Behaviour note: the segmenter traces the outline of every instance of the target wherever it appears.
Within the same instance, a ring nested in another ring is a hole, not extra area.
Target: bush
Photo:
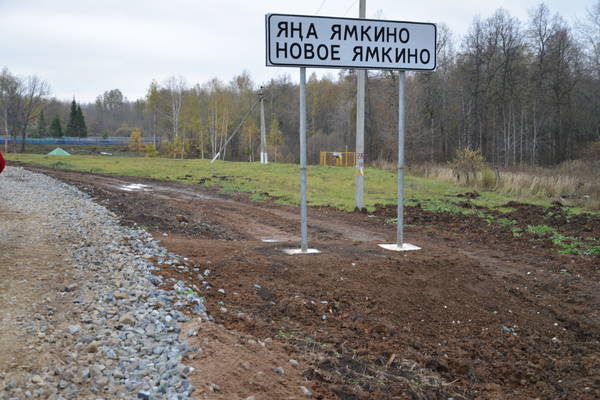
[[[145,150],[140,130],[136,129],[135,129],[131,132],[130,139],[128,146],[129,150],[133,151],[134,152],[140,152]]]
[[[183,159],[191,150],[191,144],[188,142],[184,142],[183,138],[177,138],[172,141],[166,142],[166,148],[168,153],[174,158],[179,157]]]
[[[449,164],[459,183],[463,177],[468,185],[470,180],[475,177],[477,173],[484,169],[486,165],[484,156],[481,154],[480,150],[472,150],[470,148],[466,148],[457,150],[455,159]]]
[[[153,157],[157,157],[159,154],[154,145],[152,144],[147,144],[145,148],[146,153],[145,156],[148,157],[152,158]]]

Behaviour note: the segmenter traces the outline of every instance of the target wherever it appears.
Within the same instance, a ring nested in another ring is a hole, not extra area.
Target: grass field
[[[18,161],[34,165],[54,167],[98,173],[145,177],[220,188],[224,192],[237,191],[247,193],[255,200],[270,198],[281,204],[299,204],[299,167],[293,164],[274,164],[262,165],[258,163],[216,161],[213,165],[202,159],[179,160],[164,158],[108,157],[96,156],[50,156],[34,154],[7,154],[8,161]],[[309,205],[317,206],[321,205],[334,207],[345,210],[352,210],[354,206],[354,184],[355,170],[350,168],[319,166],[310,166],[308,172],[308,199]],[[468,213],[476,211],[456,205],[465,200],[456,196],[471,189],[467,187],[456,185],[429,178],[407,176],[405,183],[405,196],[407,205],[421,204],[424,209]],[[396,204],[396,173],[374,168],[367,168],[365,172],[365,206],[371,211],[376,204]],[[473,204],[490,208],[500,207],[512,199],[545,206],[550,205],[550,200],[542,198],[525,198],[511,197],[488,191],[480,191],[480,197],[472,200]]]

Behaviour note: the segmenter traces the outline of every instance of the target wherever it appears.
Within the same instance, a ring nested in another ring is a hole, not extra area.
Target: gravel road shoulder
[[[158,273],[158,268],[201,273],[207,268],[167,251],[149,233],[134,226],[121,226],[117,217],[76,188],[44,175],[9,167],[0,178],[0,399],[170,399],[279,399],[323,398],[306,387],[303,362],[289,359],[287,351],[279,344],[230,331],[209,321],[199,288]]]
[[[187,399],[194,390],[187,377],[193,369],[183,364],[183,357],[199,350],[180,338],[181,324],[189,319],[177,309],[185,306],[194,310],[199,317],[206,317],[202,301],[192,290],[174,281],[174,290],[165,290],[163,279],[152,274],[155,268],[147,259],[154,258],[174,265],[180,262],[178,257],[161,248],[146,231],[120,227],[114,215],[74,188],[48,177],[15,168],[8,168],[0,177],[0,271],[1,275],[0,316],[0,399],[38,398],[42,399],[103,398],[150,398]]]

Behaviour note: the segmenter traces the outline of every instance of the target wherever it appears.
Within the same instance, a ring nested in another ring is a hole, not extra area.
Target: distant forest
[[[578,157],[594,142],[600,140],[600,4],[599,0],[587,12],[585,20],[571,24],[542,4],[531,10],[527,21],[520,21],[501,8],[488,18],[475,18],[464,38],[458,44],[445,24],[438,24],[437,68],[435,72],[408,73],[407,82],[407,159],[412,162],[444,162],[452,159],[457,149],[479,149],[488,161],[496,166],[550,165]],[[65,127],[73,117],[73,107],[82,109],[78,122],[86,127],[88,136],[129,136],[138,129],[144,137],[163,138],[155,145],[164,154],[191,157],[212,157],[258,98],[259,88],[246,71],[225,84],[217,79],[191,86],[175,76],[163,82],[151,82],[145,98],[132,101],[125,98],[119,89],[108,90],[89,105],[51,99],[46,84],[35,77],[19,78],[5,69],[0,75],[0,134],[16,137],[56,135],[56,120]],[[318,163],[320,151],[353,151],[355,144],[356,104],[356,82],[354,70],[342,70],[334,77],[318,77],[312,73],[307,83],[309,162]],[[367,83],[365,151],[366,161],[395,161],[398,117],[397,73],[369,71]],[[295,163],[298,159],[298,87],[287,74],[264,83],[267,134],[271,160]],[[220,156],[230,160],[255,160],[259,155],[260,115],[258,106]]]

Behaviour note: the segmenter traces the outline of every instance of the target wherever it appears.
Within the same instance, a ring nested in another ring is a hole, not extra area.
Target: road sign
[[[423,23],[310,16],[279,14],[266,14],[266,66],[279,66],[300,67],[300,133],[301,248],[289,250],[287,254],[305,254],[318,253],[317,249],[308,249],[307,216],[307,166],[306,143],[306,67],[370,69],[390,69],[399,71],[398,179],[397,232],[396,244],[379,246],[395,251],[418,250],[418,247],[404,242],[404,151],[405,129],[405,75],[407,70],[433,71],[436,66],[436,24]],[[357,165],[362,173],[364,155],[361,148],[357,148]]]
[[[436,66],[436,24],[424,23],[310,16],[279,14],[267,14],[266,19],[266,66],[283,66],[337,68],[386,69],[401,70],[434,70]]]

